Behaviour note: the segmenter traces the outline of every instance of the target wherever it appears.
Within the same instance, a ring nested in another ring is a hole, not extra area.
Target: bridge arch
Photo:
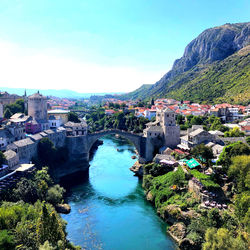
[[[87,150],[89,154],[90,150],[96,141],[100,138],[106,135],[113,135],[117,134],[127,139],[133,143],[140,157],[141,158],[145,158],[145,137],[140,136],[140,135],[125,131],[116,129],[108,129],[110,130],[105,130],[96,132],[91,134],[88,134],[87,139],[88,137],[88,144],[87,142],[88,147]]]

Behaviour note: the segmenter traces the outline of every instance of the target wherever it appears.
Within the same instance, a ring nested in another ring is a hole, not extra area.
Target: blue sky
[[[72,1],[54,0],[0,0],[0,65],[2,73],[0,75],[0,86],[32,88],[37,87],[44,89],[48,88],[63,89],[67,88],[81,92],[98,92],[131,91],[143,84],[154,83],[162,77],[171,67],[175,59],[181,57],[187,44],[205,29],[227,23],[244,22],[249,21],[250,1],[242,0],[167,0],[163,1],[157,0],[128,0],[124,1],[114,0],[76,0]]]

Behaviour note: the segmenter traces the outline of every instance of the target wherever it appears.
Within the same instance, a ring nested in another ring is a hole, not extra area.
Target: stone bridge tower
[[[156,116],[156,122],[162,127],[164,135],[164,145],[168,147],[173,148],[177,146],[179,144],[180,140],[180,129],[179,125],[176,125],[176,113],[172,110],[168,108],[165,108],[167,109],[157,111]]]

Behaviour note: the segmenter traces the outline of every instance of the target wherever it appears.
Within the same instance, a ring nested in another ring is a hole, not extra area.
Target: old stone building
[[[157,110],[156,117],[156,123],[160,125],[160,126],[163,130],[164,138],[164,145],[168,147],[172,148],[176,147],[179,143],[180,139],[180,128],[176,123],[176,115],[174,111],[168,108],[167,108],[163,110]]]
[[[5,160],[5,164],[8,165],[8,169],[14,168],[14,167],[18,166],[19,162],[19,156],[15,151],[11,150],[6,150],[8,151],[4,152]]]
[[[202,143],[206,144],[210,142],[217,142],[217,137],[207,131],[203,130],[203,128],[193,126],[192,129],[188,129],[187,133],[184,137],[183,135],[180,139],[182,143],[178,144],[178,147],[184,150],[188,150],[188,151],[197,145],[202,144]]]
[[[26,123],[26,129],[27,133],[31,133],[34,134],[44,130],[49,129],[49,123],[47,119],[47,97],[43,96],[38,92],[28,97],[28,115],[32,117],[34,119],[33,120]]]
[[[83,135],[87,135],[87,126],[86,122],[82,120],[80,123],[70,122],[70,121],[68,122],[64,125],[66,129],[67,136],[74,136]]]

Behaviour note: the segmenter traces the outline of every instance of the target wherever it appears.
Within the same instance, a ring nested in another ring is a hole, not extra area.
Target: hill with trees
[[[129,99],[134,99],[138,98],[145,99],[154,97],[161,98],[161,97],[174,98],[180,100],[189,100],[195,102],[213,103],[214,102],[224,102],[248,104],[250,99],[250,46],[250,22],[246,23],[228,24],[206,30],[187,45],[183,57],[175,61],[171,70],[167,73],[157,82],[151,85],[144,85],[132,92],[122,96],[122,98]]]

